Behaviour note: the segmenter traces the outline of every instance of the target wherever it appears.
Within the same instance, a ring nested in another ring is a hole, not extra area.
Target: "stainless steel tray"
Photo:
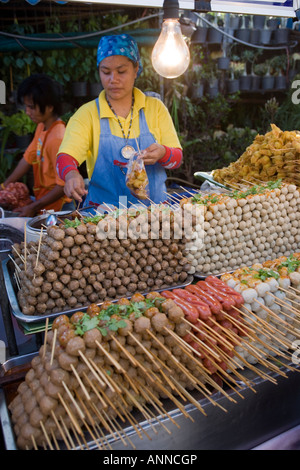
[[[79,307],[71,309],[63,310],[60,312],[52,313],[41,315],[24,315],[21,310],[18,302],[17,295],[18,288],[16,283],[13,277],[13,264],[9,257],[2,261],[2,265],[4,280],[8,298],[12,311],[12,313],[17,320],[23,324],[30,324],[45,323],[46,318],[48,317],[49,321],[54,319],[61,314],[70,315],[77,311],[83,311],[88,308],[88,304],[84,307]],[[192,283],[193,279],[193,276],[189,275],[185,282],[179,285],[161,288],[162,289],[155,289],[156,292],[161,292],[165,290],[184,287]],[[113,302],[117,302],[120,297],[115,299],[109,299]],[[151,290],[141,293],[145,296]],[[102,305],[102,302],[97,304]]]
[[[288,363],[280,369],[287,377],[273,373],[268,374],[277,380],[277,384],[259,377],[249,369],[242,373],[251,383],[252,390],[241,381],[238,390],[231,388],[226,388],[227,396],[220,392],[213,393],[212,397],[216,404],[196,393],[194,397],[203,408],[205,415],[193,404],[183,406],[190,418],[188,418],[168,400],[162,400],[169,417],[156,415],[151,422],[143,420],[139,413],[133,414],[142,429],[147,435],[140,437],[134,428],[125,424],[123,428],[124,436],[130,437],[130,444],[125,448],[124,441],[119,436],[111,435],[106,436],[112,450],[131,450],[131,444],[137,450],[160,450],[164,451],[193,450],[245,450],[250,449],[300,424],[300,394],[295,392],[300,387],[300,378],[299,369],[291,371]],[[4,390],[0,388],[0,418],[6,450],[17,450],[16,443]],[[12,367],[28,363],[37,353],[10,359],[0,367],[0,377]],[[87,439],[88,448],[92,450],[98,450],[96,442]],[[169,429],[169,433],[161,426],[158,419]]]

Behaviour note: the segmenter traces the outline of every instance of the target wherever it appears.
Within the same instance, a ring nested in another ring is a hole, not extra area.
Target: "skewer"
[[[75,408],[79,416],[83,421],[85,417],[85,416],[78,404],[70,390],[67,386],[63,380],[62,383],[62,384],[69,397]]]
[[[58,429],[63,440],[64,441],[66,446],[68,450],[71,450],[71,448],[70,446],[67,438],[53,410],[52,409],[51,414],[53,419]]]
[[[48,329],[49,321],[49,317],[46,318],[45,326],[45,330],[44,345],[42,357],[43,357],[44,359],[46,350],[47,344],[47,339]]]
[[[21,270],[19,266],[14,259],[9,253],[8,256],[11,260],[13,263],[16,270],[16,272],[21,272]]]
[[[91,398],[85,386],[82,381],[73,364],[70,364],[70,366],[79,384],[85,395],[87,399],[88,400],[92,399]]]
[[[41,227],[39,240],[37,254],[35,267],[37,267],[38,263],[39,256],[40,252],[41,244],[43,232],[43,227]]]
[[[25,259],[21,253],[19,253],[19,251],[14,247],[16,246],[12,245],[12,248],[16,253],[23,263],[25,263]]]
[[[54,331],[52,343],[52,348],[51,352],[50,365],[54,364],[53,363],[54,356],[55,352],[56,341],[57,337],[57,331],[59,330],[55,329]]]
[[[26,239],[27,235],[26,226],[26,222],[25,220],[24,227],[24,253],[25,257],[24,262],[25,267],[24,265],[25,273],[27,270],[27,243]]]
[[[82,434],[82,431],[77,420],[70,409],[67,405],[67,404],[63,398],[60,393],[58,393],[58,397],[66,411],[69,417],[75,428],[79,434]]]
[[[46,430],[42,421],[39,422],[41,423],[39,423],[44,435],[48,445],[50,449],[50,450],[54,450],[50,440],[47,432],[46,431]]]
[[[114,358],[111,354],[110,355],[103,346],[97,341],[96,340],[96,344],[99,349],[103,352],[105,356],[109,359],[119,372],[125,373],[125,371],[124,370]]]

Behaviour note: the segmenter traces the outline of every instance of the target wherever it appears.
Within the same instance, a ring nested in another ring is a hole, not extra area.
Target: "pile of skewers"
[[[146,292],[183,284],[187,279],[190,265],[185,255],[185,242],[192,232],[192,225],[186,228],[183,236],[177,234],[179,227],[175,211],[168,206],[161,205],[136,211],[112,211],[102,216],[84,217],[64,221],[58,226],[47,227],[44,235],[42,226],[39,240],[27,243],[15,244],[13,250],[16,277],[19,288],[17,296],[22,313],[26,315],[41,315],[49,313],[57,313],[110,299],[130,296],[135,292]]]
[[[181,202],[182,208],[186,205],[200,205],[203,209],[204,224],[197,224],[194,228],[194,237],[186,242],[187,257],[192,266],[190,272],[191,274],[198,273],[205,275],[230,271],[242,265],[250,265],[280,256],[287,256],[300,248],[300,192],[294,184],[283,184],[281,180],[253,186],[239,190],[229,191],[222,194],[195,195]]]
[[[44,344],[34,359],[23,383],[19,386],[17,395],[9,405],[19,448],[24,449],[40,448],[57,449],[63,446],[67,448],[89,448],[87,440],[91,439],[101,449],[110,449],[108,434],[128,445],[130,439],[123,430],[122,423],[129,422],[140,436],[146,432],[135,419],[134,410],[138,410],[152,428],[155,423],[164,427],[166,432],[170,432],[160,417],[168,417],[173,423],[174,420],[164,408],[162,400],[166,398],[187,418],[191,418],[183,403],[190,402],[205,415],[200,402],[194,398],[193,391],[199,392],[214,404],[220,406],[214,399],[213,392],[217,390],[230,400],[234,401],[224,388],[223,383],[240,393],[242,383],[253,389],[253,384],[243,375],[243,369],[248,367],[259,376],[276,383],[276,379],[267,372],[271,371],[286,377],[284,372],[273,358],[290,361],[289,350],[292,339],[299,338],[300,332],[297,326],[300,312],[284,299],[284,309],[272,312],[276,303],[264,308],[272,320],[262,318],[261,312],[253,307],[257,299],[275,295],[289,287],[269,272],[265,280],[258,279],[255,285],[236,275],[223,280],[210,276],[192,286],[160,293],[152,292],[146,295],[135,294],[129,299],[121,299],[114,303],[104,302],[100,307],[92,303],[85,312],[77,312],[70,317],[63,315],[56,318],[50,331],[46,331]],[[267,371],[257,368],[254,363],[262,365]],[[280,321],[284,326],[284,330],[279,328]],[[295,370],[289,363],[287,368]]]

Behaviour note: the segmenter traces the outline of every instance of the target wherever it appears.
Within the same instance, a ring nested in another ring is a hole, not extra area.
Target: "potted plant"
[[[287,87],[287,80],[286,73],[287,63],[287,59],[286,55],[281,55],[279,56],[275,56],[270,59],[270,65],[272,73],[275,77],[275,86],[274,84],[275,89],[281,90],[285,90]]]
[[[35,131],[36,125],[27,115],[24,110],[20,110],[20,111],[16,113],[9,116],[4,114],[2,111],[0,114],[0,120],[2,128],[6,129],[7,137],[11,133],[15,135],[16,146],[20,148],[26,148],[29,144],[31,142],[34,131]]]
[[[270,61],[265,61],[265,62],[258,64],[255,67],[255,73],[261,76],[261,89],[266,90],[270,90],[274,88],[275,78],[271,73],[271,68]]]
[[[72,52],[72,62],[71,60],[72,67],[70,66],[72,77],[72,81],[71,85],[72,89],[72,92],[75,97],[83,97],[88,95],[88,77],[90,74],[92,68],[96,69],[94,58],[92,54],[86,53],[86,50],[74,49]]]

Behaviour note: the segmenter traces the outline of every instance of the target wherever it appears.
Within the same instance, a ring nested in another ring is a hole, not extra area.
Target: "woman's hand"
[[[82,197],[86,195],[87,193],[87,189],[86,191],[84,181],[83,179],[79,172],[71,170],[66,176],[65,181],[64,191],[67,197],[72,198],[80,202],[82,202]]]
[[[14,211],[17,213],[18,217],[26,217],[30,218],[34,217],[37,213],[38,212],[36,207],[35,203],[32,203],[17,209]]]
[[[166,152],[166,150],[164,146],[160,144],[156,143],[152,143],[148,148],[144,149],[141,153],[141,155],[146,166],[147,165],[153,165],[158,161],[163,158]]]

